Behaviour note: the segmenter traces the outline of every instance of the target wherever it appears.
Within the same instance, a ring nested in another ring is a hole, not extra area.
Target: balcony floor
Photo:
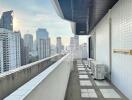
[[[128,100],[114,85],[109,82],[105,80],[100,80],[102,81],[95,80],[93,79],[91,74],[89,73],[91,72],[90,69],[86,68],[86,67],[83,61],[79,60],[78,61],[74,61],[74,67],[71,73],[67,89],[66,93],[65,100]]]

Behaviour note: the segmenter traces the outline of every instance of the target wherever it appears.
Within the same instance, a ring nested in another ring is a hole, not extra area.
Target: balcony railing
[[[3,100],[6,100],[38,100],[64,100],[68,82],[73,62],[70,54],[67,54],[55,63],[53,64],[41,73],[31,80],[18,89],[10,95]]]
[[[64,55],[60,54],[62,55],[57,55],[43,59],[39,61],[23,66],[20,67],[14,70],[11,70],[0,75],[0,100],[3,99],[9,95],[17,89],[32,79],[39,74],[42,75],[40,74],[44,72],[46,76],[46,73],[50,73],[49,74],[52,72],[48,71],[48,70],[52,69],[51,71],[53,71],[52,66],[53,67],[55,66],[59,66],[60,65],[56,64],[60,58],[61,60],[63,56],[65,57]],[[46,78],[44,79],[47,79],[47,77],[51,76],[49,75],[44,77]],[[32,86],[30,86],[27,88],[32,88]],[[33,82],[37,83],[37,81],[35,81]],[[14,99],[9,99],[12,100],[16,100]],[[52,80],[54,80],[57,78],[55,77],[56,78]],[[47,83],[51,84],[50,82]],[[23,94],[21,93],[20,93],[18,94]],[[59,81],[58,79],[57,82]],[[17,100],[19,100],[18,98]],[[64,61],[64,58],[63,59]],[[62,60],[61,61],[62,63]]]

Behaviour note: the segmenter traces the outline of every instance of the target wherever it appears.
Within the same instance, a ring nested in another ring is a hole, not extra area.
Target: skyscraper
[[[21,54],[20,45],[21,35],[20,31],[16,31],[14,32],[16,43],[16,67],[22,66],[21,65]]]
[[[79,45],[79,36],[75,35],[75,36],[70,38],[70,47],[71,51],[76,50],[78,49]]]
[[[87,43],[83,43],[80,47],[81,51],[81,55],[82,59],[86,59],[87,57],[87,52],[88,54],[87,49]]]
[[[24,45],[28,50],[30,53],[33,49],[33,36],[30,34],[25,34],[24,37]]]
[[[56,45],[51,45],[51,55],[55,55],[56,53]]]
[[[30,52],[32,52],[33,48],[33,36],[30,34],[25,34],[24,37],[24,48],[25,58],[24,56],[26,63],[27,64],[28,64],[30,60]]]
[[[3,12],[3,13],[0,20],[0,28],[3,28],[13,31],[13,11],[12,10],[10,11]]]
[[[74,42],[75,48],[76,50],[79,46],[79,36],[77,35],[74,36]]]
[[[21,61],[20,56],[20,46],[19,42],[20,44],[19,40],[20,42],[19,38],[19,34],[13,32],[9,30],[2,28],[0,28],[0,44],[2,48],[0,51],[1,52],[4,54],[0,54],[1,65],[0,68],[2,68],[1,71],[2,72],[10,70],[20,66]],[[2,61],[3,59],[3,63]]]
[[[57,53],[61,53],[62,51],[62,44],[61,37],[57,37],[56,48]]]
[[[46,29],[42,28],[38,28],[36,32],[36,38],[39,39],[47,39],[49,36],[49,34]]]
[[[49,37],[46,41],[46,57],[49,57],[51,54],[51,44],[50,46],[51,42],[50,44],[50,39]]]
[[[70,40],[70,51],[73,51],[74,49],[74,37],[71,37]]]
[[[0,38],[0,49],[1,47],[0,52],[0,73],[4,72],[3,71],[3,42]]]
[[[80,52],[79,48],[80,50],[79,45],[79,36],[75,35],[73,36],[75,37],[71,37],[70,40],[70,50],[72,53],[74,58],[77,59],[81,56]]]
[[[40,28],[38,30],[37,28],[36,35],[37,49],[38,54],[38,58],[41,59],[48,57],[49,57],[51,52],[50,47],[50,40],[49,35],[46,29]]]
[[[24,44],[24,40],[21,36],[20,44],[21,52],[21,66],[26,64],[26,54]]]

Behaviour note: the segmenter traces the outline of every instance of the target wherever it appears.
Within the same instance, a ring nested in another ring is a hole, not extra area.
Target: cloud
[[[39,28],[45,28],[47,29],[49,33],[51,38],[56,38],[58,36],[64,37],[64,41],[66,41],[62,43],[67,44],[69,40],[67,37],[73,36],[71,29],[70,23],[62,19],[58,16],[57,16],[55,11],[51,5],[49,1],[50,0],[29,0],[25,1],[19,0],[0,0],[0,13],[4,12],[2,11],[12,10],[13,8],[14,12],[15,28],[17,31],[19,28],[20,32],[21,30],[22,36],[28,32],[31,34],[33,34],[35,40],[36,29]],[[52,43],[56,43],[53,41],[56,39],[53,39]]]

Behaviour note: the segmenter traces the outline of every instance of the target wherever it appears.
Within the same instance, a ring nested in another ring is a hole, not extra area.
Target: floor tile
[[[80,80],[80,86],[92,86],[92,84],[90,80]]]
[[[88,92],[88,89],[81,89],[81,93],[84,92]]]
[[[84,98],[97,98],[97,95],[94,89],[81,89],[81,97]]]
[[[78,70],[85,70],[85,68],[78,68]]]
[[[84,66],[77,65],[79,66],[76,67],[80,68],[84,68]]]
[[[86,91],[86,94],[84,91],[82,94],[81,92],[81,97],[84,98],[88,98],[89,96],[89,95]]]
[[[83,64],[77,64],[77,66],[83,66]]]
[[[89,98],[97,98],[97,94],[95,93],[88,93]]]
[[[89,78],[88,75],[79,75],[79,78],[82,79],[88,79]]]
[[[85,71],[80,71],[77,73],[82,74],[87,74],[87,72]]]
[[[106,98],[120,98],[119,94],[113,89],[100,89],[101,92],[105,99]]]
[[[98,81],[96,80],[95,82],[97,86],[109,86],[111,85],[107,82],[102,80],[103,81]]]
[[[91,93],[95,93],[95,90],[93,89],[81,89],[81,92],[86,92]]]
[[[93,89],[88,89],[86,90],[90,93],[95,93],[95,90]]]

